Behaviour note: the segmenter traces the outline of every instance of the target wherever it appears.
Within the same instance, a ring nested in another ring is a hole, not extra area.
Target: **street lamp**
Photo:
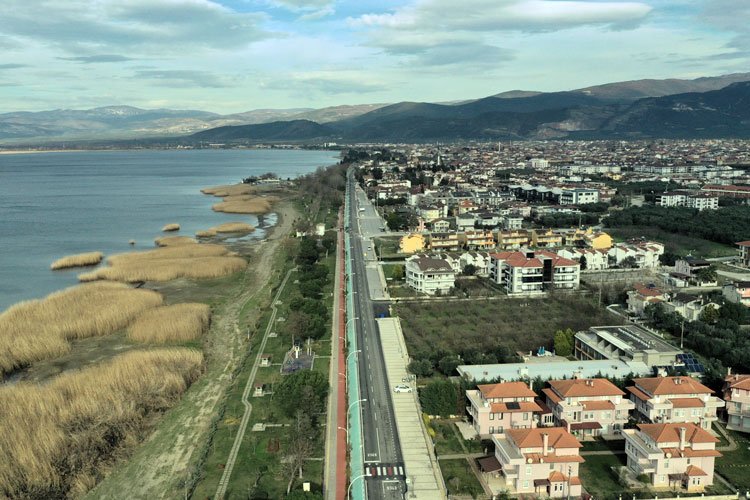
[[[345,364],[348,364],[349,358],[352,355],[357,353],[361,353],[361,350],[357,350],[350,352],[347,356],[346,361],[345,359]]]
[[[347,410],[347,417],[353,406],[359,403],[365,402],[367,401],[366,397],[365,399],[360,399],[350,404]]]
[[[350,497],[351,486],[359,479],[366,477],[366,474],[361,474],[363,475],[360,475],[351,480],[347,489],[347,499],[351,498]]]
[[[348,319],[345,325],[345,330],[348,329],[349,323],[353,320],[358,320],[361,318],[357,317],[352,317]]]

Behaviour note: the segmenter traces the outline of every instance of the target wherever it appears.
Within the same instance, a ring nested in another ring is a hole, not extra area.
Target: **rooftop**
[[[461,365],[457,368],[460,375],[465,376],[472,380],[480,381],[485,380],[496,380],[509,381],[539,377],[543,379],[553,379],[572,378],[576,376],[590,378],[600,376],[613,376],[622,377],[631,372],[637,375],[649,375],[653,373],[652,369],[643,362],[629,362],[618,360],[602,360],[570,361],[560,361],[533,363],[513,363],[474,365]]]
[[[623,326],[610,326],[592,327],[586,332],[578,332],[593,334],[602,339],[607,341],[622,350],[627,352],[640,351],[653,351],[663,353],[673,352],[677,353],[681,352],[678,348],[668,343],[654,334],[645,329],[635,325],[625,325]]]

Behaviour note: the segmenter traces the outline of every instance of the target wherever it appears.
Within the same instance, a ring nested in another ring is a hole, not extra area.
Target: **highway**
[[[391,397],[392,388],[387,379],[384,357],[367,279],[366,260],[375,259],[370,241],[359,232],[363,229],[367,236],[380,231],[379,217],[362,193],[357,192],[354,176],[349,173],[347,194],[350,198],[350,227],[352,284],[356,331],[359,354],[359,376],[361,397],[368,401],[361,403],[364,463],[366,473],[367,497],[372,500],[402,500],[405,489],[405,473]],[[360,215],[365,221],[360,228]],[[361,214],[360,207],[366,210]]]

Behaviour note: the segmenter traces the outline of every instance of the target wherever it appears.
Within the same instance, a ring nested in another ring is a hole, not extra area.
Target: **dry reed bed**
[[[40,360],[58,357],[71,350],[67,340],[111,334],[125,327],[142,312],[162,304],[162,296],[154,291],[132,288],[124,284],[103,282],[72,287],[52,294],[42,299],[23,302],[10,307],[0,315],[0,375]]]
[[[241,214],[263,214],[271,211],[273,203],[277,201],[277,197],[250,197],[243,195],[238,196],[230,196],[223,198],[223,201],[213,205],[212,210],[219,212]]]
[[[146,311],[137,318],[128,328],[128,337],[132,340],[140,342],[151,343],[184,342],[197,339],[202,336],[209,327],[211,314],[209,305],[197,303],[182,303],[159,307]]]
[[[212,237],[218,234],[230,233],[233,234],[248,234],[254,231],[255,229],[252,225],[242,222],[227,222],[210,228],[206,230],[197,232],[195,236],[202,237]]]
[[[115,255],[107,259],[109,267],[104,267],[78,276],[80,281],[108,280],[129,282],[156,281],[168,281],[179,278],[201,279],[222,277],[244,269],[248,263],[220,245],[200,244],[198,245],[186,245],[170,246],[144,252],[137,252]]]
[[[200,190],[202,193],[219,197],[233,196],[238,195],[248,195],[256,192],[256,188],[252,185],[240,183],[241,184],[227,185],[222,185],[205,188]]]
[[[0,389],[0,498],[68,498],[81,496],[102,478],[104,469],[137,445],[145,436],[155,415],[173,406],[184,391],[202,374],[203,358],[201,352],[182,348],[128,352],[100,365],[63,374],[44,385],[23,382]]]
[[[180,224],[176,223],[169,223],[162,227],[162,231],[164,232],[168,232],[179,231],[180,229]]]
[[[103,260],[104,254],[101,252],[88,252],[86,253],[76,254],[63,257],[54,261],[50,266],[51,270],[56,270],[77,267],[81,267],[97,265]]]
[[[196,239],[186,236],[166,236],[166,237],[155,238],[155,244],[160,247],[174,246],[194,244],[198,243]]]

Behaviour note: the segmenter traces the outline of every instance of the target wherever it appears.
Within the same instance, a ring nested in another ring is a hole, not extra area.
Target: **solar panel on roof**
[[[520,409],[520,404],[517,402],[510,402],[506,403],[507,408],[512,410],[516,410]]]

